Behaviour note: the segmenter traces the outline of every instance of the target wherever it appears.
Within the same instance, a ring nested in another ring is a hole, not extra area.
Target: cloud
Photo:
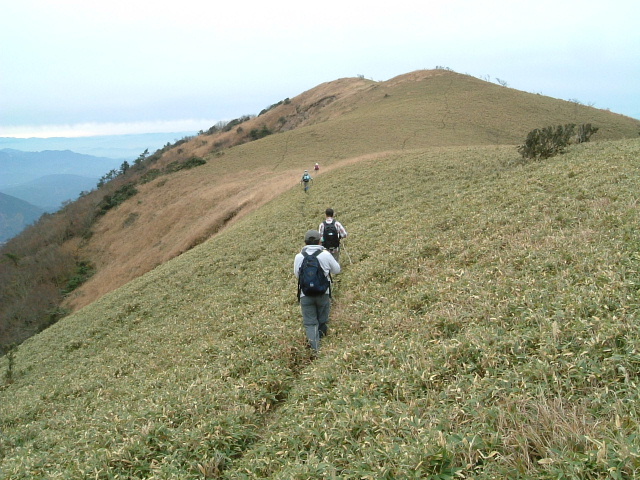
[[[150,133],[195,132],[207,129],[216,124],[219,120],[205,119],[182,119],[184,120],[164,121],[93,123],[70,124],[64,125],[0,126],[0,137],[27,138],[81,137],[90,136]]]

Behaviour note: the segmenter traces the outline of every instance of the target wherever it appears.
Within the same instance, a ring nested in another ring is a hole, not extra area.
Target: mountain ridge
[[[77,286],[94,266],[98,273],[67,297],[74,311],[57,320],[55,304],[46,306],[49,323],[0,358],[0,473],[12,480],[43,478],[145,479],[470,478],[480,479],[635,478],[640,475],[639,359],[640,213],[636,205],[640,182],[638,122],[579,105],[513,92],[462,76],[436,71],[415,73],[422,80],[380,85],[358,78],[330,85],[280,104],[227,130],[203,135],[151,156],[145,163],[47,217],[38,236],[30,230],[0,255],[0,279],[9,272],[20,290],[0,289],[0,309],[8,304],[7,293],[26,295],[32,308],[48,290]],[[307,229],[316,228],[330,205],[349,232],[341,257],[344,271],[336,278],[329,334],[315,359],[306,349],[292,266]],[[512,140],[531,127],[587,121],[601,128],[590,142],[570,146],[565,154],[545,160],[523,160]],[[297,185],[302,172],[318,161],[321,167],[308,194]],[[71,278],[62,277],[46,260],[78,262]],[[19,255],[18,247],[39,240],[46,240],[40,256]],[[56,281],[28,291],[27,279],[50,277]]]
[[[523,141],[529,129],[560,123],[592,123],[600,128],[595,140],[617,139],[637,136],[639,121],[579,104],[515,90],[447,70],[424,70],[401,75],[386,82],[376,82],[362,78],[346,78],[324,83],[297,96],[280,101],[254,117],[249,116],[229,123],[230,128],[215,129],[156,152],[147,170],[130,169],[129,173],[110,182],[111,192],[96,191],[70,206],[68,214],[73,223],[50,231],[63,238],[79,226],[90,225],[90,230],[66,242],[63,253],[96,266],[94,275],[64,298],[63,308],[74,311],[88,305],[101,296],[216,235],[259,207],[276,198],[297,184],[302,171],[320,162],[320,174],[371,158],[383,158],[394,153],[445,146],[512,145],[516,157],[516,142]],[[102,214],[97,214],[100,205],[118,189],[134,185],[135,197]],[[167,175],[163,173],[194,158],[206,159],[205,165]]]
[[[359,78],[338,80],[325,83],[275,107],[227,132],[196,137],[163,154],[156,164],[158,168],[195,156],[211,158],[207,165],[170,179],[157,179],[167,189],[187,193],[168,201],[162,194],[149,202],[152,217],[161,223],[163,218],[177,219],[172,228],[145,222],[152,219],[133,204],[123,205],[119,212],[110,212],[95,230],[103,242],[87,249],[100,266],[109,261],[117,262],[120,268],[109,273],[108,279],[98,273],[67,300],[67,306],[76,309],[133,277],[126,273],[146,271],[201,242],[229,223],[288,189],[299,181],[297,173],[319,161],[323,171],[334,164],[385,152],[449,145],[481,145],[514,144],[523,140],[530,129],[557,123],[592,123],[599,126],[598,138],[615,139],[637,136],[639,121],[581,105],[517,91],[445,70],[428,70],[402,75],[380,83]],[[127,217],[136,218],[137,225],[127,224],[128,233],[144,242],[128,249],[118,241]],[[271,134],[257,141],[249,141],[251,133],[264,127],[281,135]],[[160,194],[153,181],[141,187],[142,194]],[[509,105],[522,114],[507,113]],[[540,112],[533,116],[534,105],[540,105]],[[150,238],[142,232],[155,232]],[[526,99],[519,106],[515,99]],[[218,184],[224,193],[216,193]],[[237,163],[243,166],[237,174]],[[109,252],[103,259],[100,252]]]

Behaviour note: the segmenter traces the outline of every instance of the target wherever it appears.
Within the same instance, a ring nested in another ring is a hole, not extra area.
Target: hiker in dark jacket
[[[340,247],[340,240],[347,237],[347,232],[342,224],[334,219],[334,210],[331,208],[327,208],[325,212],[326,218],[320,225],[318,230],[322,237],[322,244],[333,256],[339,263]],[[330,237],[335,236],[335,239]]]
[[[305,331],[310,346],[316,353],[319,349],[321,338],[327,334],[331,304],[330,285],[324,293],[311,296],[299,290],[299,298]],[[308,230],[305,235],[305,246],[294,258],[294,274],[300,281],[301,268],[306,255],[317,254],[317,260],[327,279],[331,280],[330,274],[337,274],[341,272],[341,267],[331,254],[320,245],[321,235],[317,230]]]

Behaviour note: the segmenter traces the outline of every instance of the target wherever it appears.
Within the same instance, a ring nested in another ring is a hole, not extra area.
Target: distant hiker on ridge
[[[325,212],[326,219],[320,224],[318,231],[322,236],[322,245],[331,253],[335,260],[339,262],[340,248],[340,240],[347,237],[347,232],[341,223],[334,219],[334,210],[331,208],[327,208]]]
[[[310,184],[313,180],[308,171],[309,170],[305,170],[301,179],[300,183],[302,183],[304,187],[304,191],[307,192],[309,188]]]
[[[320,168],[318,163],[316,162],[314,167],[314,171],[317,172],[318,172]]]
[[[341,272],[341,268],[337,261],[320,245],[321,235],[317,230],[308,230],[305,235],[305,246],[294,258],[294,273],[298,280],[298,297],[301,309],[306,336],[310,347],[317,353],[320,347],[320,339],[327,335],[330,310],[331,306],[331,274],[337,274]]]

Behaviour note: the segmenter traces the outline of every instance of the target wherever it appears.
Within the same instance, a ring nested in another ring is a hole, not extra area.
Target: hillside
[[[262,176],[281,179],[282,193],[231,223],[212,238],[108,294],[33,337],[0,361],[5,380],[0,395],[0,472],[3,478],[189,479],[398,478],[635,478],[640,472],[637,406],[640,340],[638,331],[640,271],[637,194],[640,189],[640,139],[612,140],[575,146],[564,156],[523,165],[512,145],[426,146],[357,158],[313,156],[315,142],[324,130],[308,129],[290,138],[289,146],[312,141],[305,164],[320,158],[323,168],[308,196],[295,187],[300,158],[265,156]],[[329,334],[318,359],[311,361],[306,353],[291,266],[305,230],[318,224],[327,205],[332,205],[349,231]],[[244,159],[256,171],[258,141],[201,167],[210,179]],[[188,191],[178,189],[189,176],[202,196],[203,188],[188,171],[160,186],[168,203]],[[231,195],[242,196],[241,171],[234,172],[238,185],[228,187]],[[340,142],[325,147],[338,153]],[[263,142],[265,152],[277,144]]]
[[[199,136],[164,153],[156,165],[157,169],[194,156],[208,159],[206,165],[140,185],[135,199],[108,213],[95,227],[90,240],[77,254],[90,259],[97,267],[96,275],[67,299],[65,307],[75,310],[202,242],[223,228],[296,185],[303,170],[319,161],[322,174],[338,167],[389,152],[441,146],[514,145],[522,143],[530,129],[565,123],[591,123],[600,127],[596,140],[635,138],[640,130],[640,122],[617,114],[543,96],[514,90],[446,70],[426,70],[403,75],[385,82],[375,82],[359,78],[342,79],[320,85],[291,99],[282,100],[262,114],[229,131]],[[249,141],[251,132],[258,132],[265,128],[273,134],[256,141]]]

